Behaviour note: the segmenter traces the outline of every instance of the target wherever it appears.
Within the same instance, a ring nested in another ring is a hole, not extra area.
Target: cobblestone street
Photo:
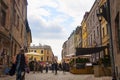
[[[64,75],[63,72],[58,71],[58,74],[56,75],[50,71],[47,73],[43,72],[45,73],[36,73],[38,72],[35,73],[31,72],[28,74],[26,74],[26,79],[24,80],[112,80],[111,77],[105,77],[95,78],[94,75],[75,75],[68,72],[67,71]],[[3,77],[1,77],[0,80],[15,80],[15,76],[10,77],[12,76],[6,76],[8,77],[5,76]]]

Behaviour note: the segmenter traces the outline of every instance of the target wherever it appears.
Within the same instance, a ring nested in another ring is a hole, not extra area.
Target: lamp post
[[[100,46],[102,46],[102,35],[101,30],[102,32],[101,27],[102,15],[102,9],[100,7],[97,11],[97,15],[99,23],[100,31]],[[99,58],[100,60],[100,55],[101,53],[99,51]]]

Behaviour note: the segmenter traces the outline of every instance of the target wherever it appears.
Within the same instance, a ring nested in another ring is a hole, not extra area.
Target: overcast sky
[[[43,45],[47,45],[51,46],[52,50],[54,54],[54,55],[58,56],[59,60],[61,59],[61,55],[62,47],[63,44],[68,38],[72,32],[78,25],[80,25],[82,20],[85,13],[85,12],[90,10],[95,0],[28,0],[28,19],[29,25],[31,29],[32,37],[32,44],[30,45],[36,44],[34,45],[39,45],[39,43]]]

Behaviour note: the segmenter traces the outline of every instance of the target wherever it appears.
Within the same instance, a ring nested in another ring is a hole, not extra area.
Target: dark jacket
[[[21,55],[20,60],[20,64],[18,68],[19,69],[23,71],[25,71],[26,62],[25,59],[25,55],[24,54],[18,54],[16,58],[16,66],[18,64],[19,60],[19,56]]]

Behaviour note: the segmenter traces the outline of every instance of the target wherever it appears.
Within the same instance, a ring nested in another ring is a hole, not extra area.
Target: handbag
[[[16,64],[12,64],[11,69],[9,71],[9,75],[12,76],[15,74],[16,68]]]
[[[30,72],[30,69],[27,65],[25,68],[25,72],[28,73]]]
[[[6,67],[8,68],[5,68],[4,72],[7,76],[9,73],[10,68]]]
[[[11,68],[9,72],[9,75],[12,76],[15,74],[16,70],[18,70],[18,69],[20,65],[21,54],[20,56],[19,54],[18,59],[18,63],[17,64],[13,63]]]

